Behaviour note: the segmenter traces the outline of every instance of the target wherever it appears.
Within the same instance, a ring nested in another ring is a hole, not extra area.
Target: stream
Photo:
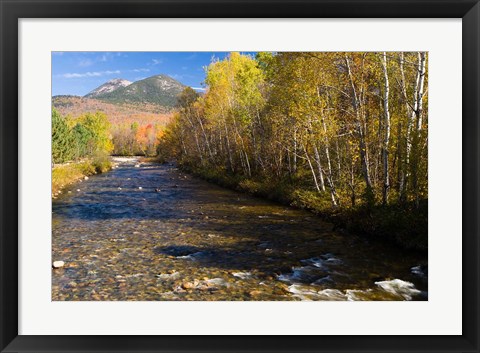
[[[317,300],[428,300],[428,271],[426,255],[403,251],[388,245],[334,229],[332,225],[306,211],[296,209],[220,187],[184,173],[171,164],[140,163],[138,158],[113,158],[118,167],[107,173],[94,176],[66,188],[52,203],[52,261],[64,261],[64,267],[52,269],[52,301],[105,301],[214,300],[256,300],[260,301]]]

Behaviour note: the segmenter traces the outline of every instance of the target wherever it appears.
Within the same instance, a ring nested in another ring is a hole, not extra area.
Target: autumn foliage
[[[139,103],[135,104],[131,103],[117,104],[107,103],[96,99],[72,96],[55,96],[52,101],[55,111],[58,116],[63,116],[65,121],[73,121],[81,118],[86,115],[93,115],[102,114],[108,123],[108,134],[113,145],[108,151],[109,154],[120,155],[155,155],[158,141],[164,127],[171,119],[173,113],[167,112],[164,108],[157,105],[146,103]],[[72,142],[67,139],[61,143],[62,147],[58,149],[58,155],[57,160],[69,160],[76,159],[81,155],[85,155],[85,153],[77,153],[72,154],[70,151]]]
[[[114,147],[113,154],[116,155],[139,155],[152,156],[156,154],[156,150],[159,140],[163,133],[163,127],[155,124],[151,124],[139,125],[136,121],[130,124],[126,123],[122,124],[118,124],[112,127],[112,131]]]
[[[284,52],[280,53],[258,53],[256,57],[234,53],[224,60],[212,62],[206,72],[207,93],[201,97],[190,89],[184,90],[179,110],[165,132],[159,151],[166,156],[174,156],[183,165],[196,170],[206,170],[244,180],[257,181],[262,185],[286,187],[296,193],[296,199],[315,199],[317,203],[334,208],[414,203],[418,206],[421,200],[428,197],[427,139],[428,123],[428,85],[427,54],[419,52],[405,53],[377,53],[373,52],[335,53]]]

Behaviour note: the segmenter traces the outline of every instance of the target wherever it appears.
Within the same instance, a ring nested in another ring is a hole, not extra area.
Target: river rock
[[[183,282],[185,283],[181,283],[183,284],[181,285],[183,289],[191,289],[195,288],[195,284],[191,282]]]
[[[64,261],[54,261],[52,266],[54,267],[52,268],[60,268],[64,267],[65,264]]]
[[[84,180],[88,180],[89,178],[90,177],[86,176],[85,175]]]
[[[232,276],[242,279],[247,279],[251,277],[253,275],[249,272],[236,272],[231,274],[234,275]]]
[[[204,281],[207,286],[211,287],[216,286],[220,286],[229,287],[230,285],[231,284],[221,278],[212,278],[214,279],[209,279]]]
[[[167,271],[167,273],[165,273],[157,274],[156,277],[162,280],[168,280],[166,279],[172,280],[177,279],[180,275],[180,273],[178,272],[172,271],[174,272]]]

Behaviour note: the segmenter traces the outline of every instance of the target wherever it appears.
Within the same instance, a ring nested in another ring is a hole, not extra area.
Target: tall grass
[[[92,159],[85,160],[78,162],[74,162],[55,166],[52,171],[52,196],[54,197],[60,193],[63,188],[80,180],[87,176],[103,173],[108,171],[113,167],[108,155],[101,155],[97,155]]]

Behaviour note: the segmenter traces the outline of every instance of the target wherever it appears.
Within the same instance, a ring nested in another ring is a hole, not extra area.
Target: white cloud
[[[162,63],[163,61],[160,59],[152,59],[153,65],[157,65]]]
[[[93,61],[89,59],[81,59],[79,63],[78,62],[78,66],[83,67],[87,67],[92,65],[93,63]]]
[[[141,72],[149,72],[150,70],[151,69],[143,68],[140,68],[131,70],[133,72],[138,72],[136,73]]]
[[[119,74],[122,72],[118,70],[114,70],[116,71],[99,71],[95,72],[77,73],[66,73],[58,76],[69,79],[70,78],[75,78],[94,77],[98,77],[106,75]]]
[[[121,57],[119,56],[127,57],[127,55],[122,53],[123,52],[104,52],[102,55],[96,58],[96,61],[103,62],[105,62],[110,61],[115,59],[115,57]]]
[[[206,91],[206,88],[200,87],[190,87],[193,89],[197,91]]]

